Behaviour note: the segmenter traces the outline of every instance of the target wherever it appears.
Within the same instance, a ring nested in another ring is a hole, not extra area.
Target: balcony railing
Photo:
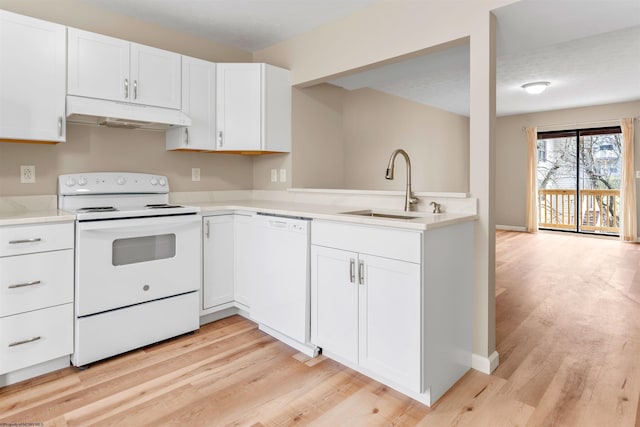
[[[579,231],[585,231],[598,233],[619,234],[620,191],[616,189],[598,190],[580,190],[580,204]],[[576,190],[552,189],[539,189],[538,194],[538,212],[539,228],[545,228],[573,230],[577,230],[576,219]]]

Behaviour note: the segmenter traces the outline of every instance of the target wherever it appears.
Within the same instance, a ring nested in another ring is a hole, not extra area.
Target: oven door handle
[[[78,231],[109,230],[129,229],[133,228],[138,229],[161,226],[163,227],[167,226],[197,224],[201,224],[201,216],[196,214],[192,215],[188,215],[164,216],[151,218],[147,217],[128,219],[116,219],[92,221],[80,221],[78,224]]]

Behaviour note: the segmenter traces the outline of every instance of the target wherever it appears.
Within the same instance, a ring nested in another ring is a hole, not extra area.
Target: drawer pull
[[[32,243],[39,242],[43,239],[39,238],[30,238],[32,239],[27,239],[15,240],[9,241],[9,244],[17,244]]]
[[[39,280],[35,280],[37,281],[34,281],[22,283],[11,285],[8,286],[9,289],[12,289],[24,287],[36,285],[41,283],[41,281]]]
[[[9,344],[8,347],[13,347],[29,343],[37,341],[41,339],[41,336],[37,336],[29,339],[24,340],[15,342]]]

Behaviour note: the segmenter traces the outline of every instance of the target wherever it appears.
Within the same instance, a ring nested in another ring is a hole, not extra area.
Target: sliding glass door
[[[546,132],[538,132],[538,156],[537,171],[539,228],[546,229],[617,235],[619,232],[620,196],[621,148],[622,135],[619,127]]]

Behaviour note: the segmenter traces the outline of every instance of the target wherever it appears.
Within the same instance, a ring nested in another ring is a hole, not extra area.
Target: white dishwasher
[[[311,357],[317,355],[317,348],[310,342],[310,220],[306,218],[259,213],[254,217],[255,245],[254,249],[256,267],[253,275],[255,278],[252,291],[251,317],[259,324],[260,329]]]

